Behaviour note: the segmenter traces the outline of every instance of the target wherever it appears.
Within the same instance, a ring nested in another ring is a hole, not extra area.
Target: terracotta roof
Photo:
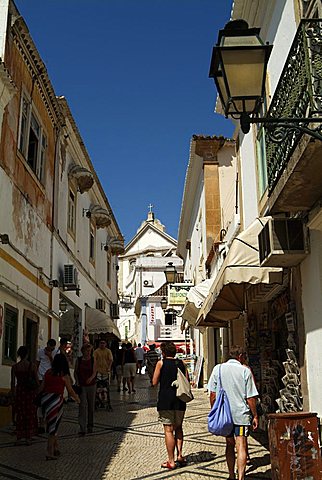
[[[235,140],[232,138],[228,138],[221,135],[219,136],[215,135],[211,136],[209,135],[193,134],[192,136],[192,140],[215,140],[222,141],[222,140],[235,143]]]

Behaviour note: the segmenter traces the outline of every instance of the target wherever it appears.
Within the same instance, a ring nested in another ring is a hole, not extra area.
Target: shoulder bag
[[[177,362],[177,376],[176,380],[172,382],[171,386],[173,386],[177,389],[176,392],[176,396],[182,401],[186,403],[191,402],[194,398],[194,397],[191,390],[191,385],[189,381],[179,367]]]
[[[233,423],[229,401],[225,391],[222,387],[221,378],[221,365],[219,368],[219,376],[218,380],[219,384],[219,391],[214,404],[208,416],[208,428],[209,432],[215,435],[220,436],[227,436],[231,434],[233,429]]]

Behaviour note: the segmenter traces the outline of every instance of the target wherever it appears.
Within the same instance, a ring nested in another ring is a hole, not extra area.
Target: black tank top
[[[157,406],[157,411],[166,410],[175,410],[186,411],[186,403],[179,400],[176,396],[176,388],[171,386],[172,382],[177,379],[177,368],[179,367],[182,372],[185,373],[185,366],[181,360],[169,359],[165,358],[167,359],[163,359],[163,363],[160,374],[160,384],[158,401]]]

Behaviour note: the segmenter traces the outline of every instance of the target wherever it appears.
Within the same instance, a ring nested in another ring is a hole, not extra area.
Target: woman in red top
[[[63,398],[64,388],[66,387],[69,394],[77,403],[81,402],[79,398],[72,388],[69,373],[68,363],[64,354],[56,354],[53,360],[52,367],[45,374],[42,389],[43,394],[41,400],[41,406],[43,411],[43,415],[47,424],[48,440],[46,460],[56,460],[60,453],[58,449],[57,434],[58,428],[62,417],[63,409]]]
[[[96,392],[96,377],[97,369],[95,360],[92,355],[92,345],[87,343],[81,347],[82,357],[79,357],[76,362],[74,374],[77,385],[81,387],[79,411],[78,421],[79,421],[80,430],[79,435],[84,436],[86,433],[86,425],[87,427],[87,433],[92,433],[94,421],[95,398]]]

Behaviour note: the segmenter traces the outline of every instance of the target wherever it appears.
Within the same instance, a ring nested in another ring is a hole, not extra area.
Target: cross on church
[[[152,210],[152,209],[154,206],[150,203],[148,207],[150,210],[149,210],[151,214]]]

